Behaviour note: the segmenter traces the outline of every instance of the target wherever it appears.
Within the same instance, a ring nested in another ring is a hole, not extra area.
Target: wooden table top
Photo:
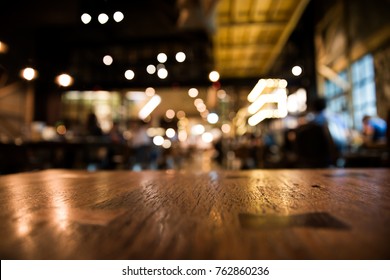
[[[102,171],[96,172],[61,170],[49,170],[37,172],[0,176],[0,259],[390,259],[390,169],[324,169],[320,170],[267,170],[194,172],[174,171]]]

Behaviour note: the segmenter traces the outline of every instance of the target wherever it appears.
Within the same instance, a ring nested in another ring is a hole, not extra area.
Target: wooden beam
[[[296,7],[292,15],[291,16],[289,21],[279,38],[279,39],[272,52],[270,56],[268,61],[265,66],[265,72],[268,72],[270,70],[281,51],[284,46],[286,43],[291,33],[297,24],[306,7],[310,0],[301,0]]]

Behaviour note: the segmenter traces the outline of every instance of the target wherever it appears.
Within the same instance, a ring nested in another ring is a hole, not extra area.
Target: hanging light
[[[140,119],[146,119],[161,102],[161,97],[157,95],[153,95],[151,99],[143,106],[138,115]]]
[[[103,63],[108,66],[112,64],[113,63],[113,59],[112,56],[108,55],[107,55],[103,57]]]
[[[88,13],[83,13],[81,16],[81,21],[85,24],[87,24],[91,22],[92,18]]]
[[[21,76],[25,79],[29,81],[30,81],[36,78],[37,76],[37,71],[34,69],[30,67],[26,67],[28,68],[23,69],[21,73]]]
[[[164,68],[160,68],[157,72],[157,74],[160,79],[164,79],[167,78],[168,74],[168,71]]]
[[[220,76],[220,74],[216,71],[211,71],[209,75],[209,77],[210,81],[215,82],[217,82],[219,80]]]
[[[167,60],[167,55],[164,53],[159,53],[157,57],[158,62],[163,63],[165,63]]]
[[[101,13],[100,15],[99,13],[98,19],[99,23],[104,24],[108,22],[109,18],[107,14],[103,13]]]
[[[183,52],[178,52],[175,57],[177,61],[177,62],[181,63],[185,61],[186,57],[185,53]]]
[[[114,13],[113,18],[116,22],[121,22],[124,18],[124,14],[122,12],[118,11]]]
[[[299,76],[301,75],[303,70],[302,69],[300,66],[294,66],[292,69],[292,74],[295,76]]]
[[[135,76],[135,75],[134,71],[130,70],[127,70],[125,73],[125,78],[128,80],[132,80]]]
[[[65,87],[67,87],[73,84],[73,79],[70,75],[63,73],[65,74],[59,74],[61,75],[57,76],[56,81],[58,85]]]
[[[216,124],[218,122],[219,118],[219,116],[215,113],[209,113],[207,116],[207,121],[211,124]]]

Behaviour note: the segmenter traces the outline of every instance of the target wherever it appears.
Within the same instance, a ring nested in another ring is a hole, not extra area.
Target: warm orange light
[[[65,135],[67,130],[66,129],[65,125],[59,125],[56,130],[59,135]]]
[[[176,115],[177,118],[180,119],[184,118],[186,115],[184,111],[181,110],[177,112]]]
[[[145,94],[150,97],[154,95],[155,95],[155,89],[152,87],[148,87],[147,89],[146,87]]]
[[[6,53],[8,49],[8,47],[4,42],[0,41],[0,53]]]

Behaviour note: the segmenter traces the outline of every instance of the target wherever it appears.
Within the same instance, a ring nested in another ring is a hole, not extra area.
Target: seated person
[[[387,123],[382,119],[378,117],[372,117],[367,115],[363,117],[363,132],[362,130],[365,145],[380,144],[382,144],[386,142]]]

